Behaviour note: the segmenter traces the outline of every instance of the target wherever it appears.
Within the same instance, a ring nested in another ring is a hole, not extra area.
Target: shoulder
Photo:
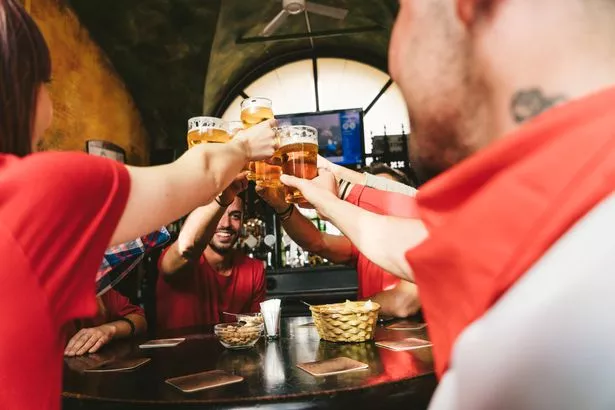
[[[120,193],[127,197],[129,189],[130,178],[124,165],[118,162],[81,153],[71,152],[50,152],[33,154],[23,158],[4,155],[0,156],[0,181],[2,185],[1,196],[10,196],[14,201],[26,195],[31,201],[39,197],[61,197],[62,202],[70,206],[72,201],[92,203],[96,196],[106,197],[109,193]]]

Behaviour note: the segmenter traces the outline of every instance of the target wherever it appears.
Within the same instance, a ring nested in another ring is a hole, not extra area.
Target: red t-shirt
[[[75,153],[40,153],[21,159],[10,155],[0,154],[0,253],[2,260],[0,267],[0,304],[3,313],[0,318],[0,402],[3,409],[60,409],[64,339],[60,331],[68,320],[95,315],[97,308],[95,297],[95,275],[127,201],[130,183],[129,175],[122,164],[106,159]]]
[[[194,269],[193,275],[182,275],[169,281],[165,280],[162,273],[159,274],[157,288],[157,331],[186,327],[215,324],[226,321],[231,321],[235,318],[222,314],[222,312],[239,313],[251,313],[260,311],[260,303],[264,300],[266,293],[266,284],[263,262],[248,257],[240,252],[235,252],[233,268],[230,275],[226,278],[216,272],[202,254],[199,264]],[[159,262],[159,271],[161,262],[169,248],[162,253]]]
[[[360,185],[355,185],[346,199],[350,203],[372,212],[385,215],[389,215],[408,218],[414,218],[418,217],[416,206],[415,198],[403,194],[383,191]],[[352,248],[352,262],[358,274],[358,299],[365,299],[385,290],[392,289],[400,282],[399,278],[391,274],[372,262],[366,257],[353,245]]]
[[[406,254],[421,293],[421,299],[431,338],[437,374],[441,377],[449,365],[450,355],[457,337],[467,326],[480,317],[580,219],[615,189],[615,87],[556,107],[525,124],[516,131],[429,182],[418,194],[417,201],[422,219],[429,232],[429,237]],[[595,238],[597,242],[611,238]]]
[[[95,318],[89,319],[72,321],[66,328],[66,339],[68,340],[82,328],[87,328],[94,327],[117,320],[124,317],[129,314],[136,314],[145,317],[145,312],[141,307],[131,304],[129,299],[114,289],[110,289],[101,296],[102,303],[104,306],[104,315],[99,310]]]

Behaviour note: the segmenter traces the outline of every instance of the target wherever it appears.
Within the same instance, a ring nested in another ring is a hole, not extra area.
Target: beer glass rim
[[[188,123],[188,130],[190,131],[194,129],[199,129],[203,126],[198,126],[196,123],[197,120],[206,120],[211,122],[212,124],[211,126],[207,126],[207,128],[219,129],[228,132],[228,128],[225,121],[220,118],[216,117],[206,116],[197,116],[189,118]]]
[[[302,142],[311,144],[318,145],[318,130],[314,127],[309,126],[305,125],[284,125],[276,128],[276,132],[279,136],[280,146],[290,145],[298,139],[302,139]],[[312,134],[310,136],[304,135],[299,137],[295,134],[289,134],[285,137],[284,130],[301,130],[310,132]]]
[[[272,106],[272,100],[268,98],[264,97],[250,97],[243,100],[242,101],[240,105],[241,109],[242,110],[249,107],[255,106],[267,108],[271,108]]]

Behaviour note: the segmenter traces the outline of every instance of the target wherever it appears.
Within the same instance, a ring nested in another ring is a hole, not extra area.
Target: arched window
[[[352,60],[337,58],[317,58],[316,62],[317,74],[317,83],[314,78],[314,64],[312,59],[301,60],[283,65],[263,75],[244,89],[243,93],[251,97],[265,97],[272,100],[275,115],[357,108],[362,108],[364,112],[365,149],[367,154],[371,153],[371,135],[394,134],[408,133],[410,129],[408,113],[401,92],[386,73],[369,65]],[[238,96],[225,111],[222,118],[226,120],[238,120],[240,116],[240,104],[243,97]]]

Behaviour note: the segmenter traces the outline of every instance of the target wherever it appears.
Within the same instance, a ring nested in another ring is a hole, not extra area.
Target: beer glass
[[[288,126],[281,128],[278,134],[280,139],[280,146],[279,150],[282,164],[282,170],[284,174],[291,175],[299,178],[312,179],[317,176],[318,134],[315,128],[308,126]],[[287,203],[306,203],[300,191],[292,187],[285,187],[285,199]]]
[[[261,122],[274,118],[271,100],[262,97],[246,98],[241,103],[241,119],[245,127],[248,128]],[[281,173],[281,168],[273,163],[269,164],[264,161],[249,162],[249,172],[247,178],[251,180],[255,180],[259,185],[266,186],[279,186],[279,176]],[[277,184],[275,181],[276,174],[278,179]]]
[[[231,139],[223,120],[213,117],[200,116],[196,117],[190,118],[188,122],[188,130],[187,139],[189,148],[202,143],[226,143]]]

